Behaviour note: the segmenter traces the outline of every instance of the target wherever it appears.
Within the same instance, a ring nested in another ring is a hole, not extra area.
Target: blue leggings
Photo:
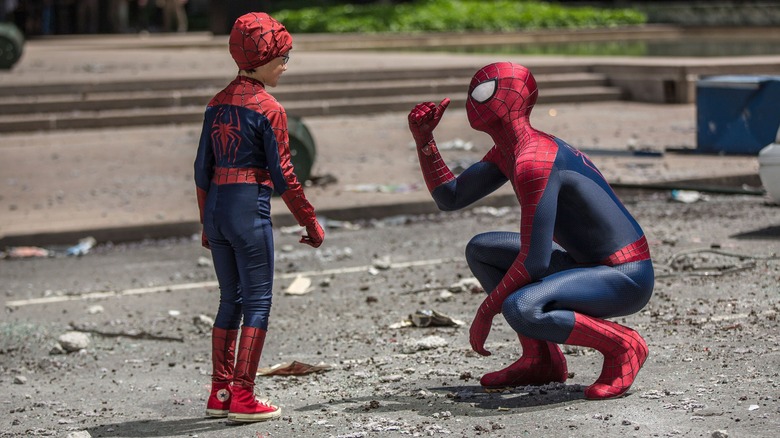
[[[223,185],[213,185],[209,191],[204,212],[204,227],[210,246],[220,290],[220,302],[215,321],[215,327],[230,330],[239,328],[243,316],[243,325],[267,330],[272,300],[274,260],[272,223],[270,217],[270,201],[272,189],[264,186],[252,184],[227,184]]]
[[[616,317],[635,313],[645,306],[651,297],[654,283],[654,275],[651,259],[614,266],[577,264],[559,245],[554,245],[549,268],[540,279],[523,287],[506,298],[502,307],[502,313],[509,324],[517,333],[531,338],[563,343],[569,336],[574,326],[574,312],[598,318]],[[520,252],[520,234],[513,232],[489,232],[475,236],[467,245],[466,258],[472,272],[488,293],[495,289]]]

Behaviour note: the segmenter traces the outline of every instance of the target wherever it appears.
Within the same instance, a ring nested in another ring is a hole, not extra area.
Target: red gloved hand
[[[479,354],[485,356],[492,355],[484,346],[491,329],[492,323],[494,316],[487,313],[483,313],[481,307],[477,312],[475,317],[471,325],[469,333],[470,335],[470,344],[473,350]]]
[[[284,192],[281,197],[286,204],[300,226],[306,227],[307,234],[301,238],[300,242],[315,247],[319,247],[322,243],[324,239],[324,232],[317,220],[314,209],[305,196],[302,189],[299,187],[295,189],[290,189]]]
[[[450,98],[444,98],[438,106],[432,102],[426,102],[416,105],[411,111],[408,116],[409,127],[413,137],[418,147],[422,148],[426,147],[433,138],[433,132],[450,102]]]
[[[205,233],[205,230],[202,230],[201,237],[201,243],[204,248],[209,249],[210,249],[210,245],[207,237]]]
[[[493,319],[500,311],[500,309],[495,309],[495,302],[492,296],[488,295],[478,309],[475,317],[470,328],[470,343],[473,350],[478,353],[484,356],[492,355],[484,346],[491,329]]]
[[[200,218],[200,223],[203,224],[205,206],[207,198],[208,193],[204,190],[200,188],[196,187],[196,192]]]
[[[207,192],[200,188],[196,187],[197,200],[200,216],[200,223],[203,224],[204,213],[207,196]],[[201,243],[204,248],[210,249],[210,246],[204,230],[202,230],[201,237]]]
[[[301,237],[300,242],[311,246],[317,248],[321,245],[324,239],[324,231],[318,222],[316,220],[311,224],[307,225],[306,228],[307,234]]]

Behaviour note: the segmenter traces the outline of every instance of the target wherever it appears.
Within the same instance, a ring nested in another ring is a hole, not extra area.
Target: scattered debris
[[[440,292],[438,297],[435,298],[435,301],[440,302],[446,302],[451,300],[454,295],[453,293],[446,290]]]
[[[336,220],[325,217],[319,218],[321,226],[327,229],[360,230],[361,226],[350,221]]]
[[[316,186],[317,187],[325,187],[329,185],[334,184],[338,182],[338,178],[332,174],[328,173],[323,175],[310,176],[305,183],[306,187]]]
[[[335,248],[330,247],[323,249],[319,249],[316,252],[316,257],[324,262],[330,262],[334,261],[347,260],[353,258],[353,251],[351,247]]]
[[[766,256],[739,254],[711,248],[706,248],[682,251],[671,256],[655,278],[660,278],[684,275],[689,276],[718,276],[755,268],[758,260],[780,260],[780,255],[773,254]],[[740,263],[732,262],[737,258]],[[663,272],[664,269],[670,272]]]
[[[180,337],[160,335],[152,334],[142,330],[130,330],[122,332],[109,332],[93,329],[83,327],[79,327],[71,322],[71,326],[77,331],[70,332],[86,337],[88,346],[88,334],[93,334],[105,337],[125,337],[134,339],[153,340],[184,342],[184,339]],[[63,345],[66,351],[70,352],[67,346]],[[62,340],[64,335],[60,337],[60,342],[62,345]],[[73,335],[74,339],[78,339],[77,335]]]
[[[379,379],[381,383],[386,383],[399,382],[403,380],[403,375],[397,374],[393,374],[391,375],[383,376]]]
[[[436,144],[437,149],[442,150],[450,150],[467,151],[471,151],[474,147],[473,143],[469,141],[465,141],[459,138],[455,138],[441,143]]]
[[[448,291],[455,293],[468,292],[475,293],[484,293],[484,290],[478,280],[474,277],[470,277],[468,278],[464,278],[454,283],[449,286]]]
[[[86,310],[86,314],[87,313],[91,315],[102,313],[104,312],[104,307],[100,305],[91,305],[93,306],[89,306]]]
[[[420,339],[409,339],[405,341],[402,346],[402,352],[406,354],[412,354],[421,351],[436,349],[448,346],[448,343],[445,339],[439,336],[428,336]]]
[[[348,185],[344,187],[344,190],[349,192],[370,193],[391,193],[395,194],[404,193],[408,193],[418,191],[421,189],[421,185],[417,183],[395,184],[364,183],[366,184],[362,184]]]
[[[88,334],[81,331],[71,331],[59,336],[58,341],[59,345],[68,353],[75,352],[85,349],[90,345],[90,338]]]
[[[331,370],[331,366],[321,363],[317,365],[312,365],[296,361],[290,362],[282,363],[269,367],[257,369],[257,375],[268,376],[297,376],[315,373],[319,373]]]
[[[85,255],[95,246],[97,242],[94,237],[90,236],[79,240],[78,244],[70,247],[66,250],[66,255],[71,256],[80,256]]]
[[[48,257],[53,255],[53,253],[47,249],[33,246],[22,246],[20,247],[12,247],[7,250],[6,255],[7,258],[15,259],[22,258],[33,258]]]
[[[34,246],[26,246],[10,247],[3,253],[2,258],[14,259],[33,258],[39,258],[52,257],[60,255],[73,256],[81,256],[87,254],[97,243],[96,239],[90,236],[79,240],[77,244],[66,248],[64,251],[60,248],[46,248]]]
[[[302,227],[298,225],[291,225],[293,226],[281,227],[279,229],[281,234],[288,235],[301,234],[305,231],[305,227]]]
[[[671,190],[671,200],[678,202],[685,203],[692,203],[700,201],[706,201],[707,197],[700,192],[696,191],[688,190]]]
[[[392,265],[391,258],[389,255],[384,255],[386,256],[378,257],[372,260],[372,267],[373,267],[379,270],[386,270],[390,269]]]
[[[465,324],[463,321],[457,320],[433,310],[419,310],[410,316],[410,318],[416,327],[422,327],[437,326],[441,327],[452,326],[461,326]]]
[[[499,208],[487,206],[480,206],[482,207],[477,207],[473,209],[474,214],[483,215],[499,218],[497,217],[502,217],[506,215],[512,211],[513,207],[501,207]]]
[[[398,323],[392,324],[389,328],[393,329],[409,327],[456,327],[466,324],[462,321],[454,319],[448,316],[432,310],[424,309],[426,310],[418,310],[407,319]]]
[[[312,281],[310,278],[301,276],[299,274],[287,288],[285,291],[286,294],[291,295],[302,295],[306,294],[310,292],[314,289],[311,285],[312,285]]]
[[[206,315],[201,314],[193,317],[193,323],[197,330],[201,333],[210,333],[214,324],[214,319]]]

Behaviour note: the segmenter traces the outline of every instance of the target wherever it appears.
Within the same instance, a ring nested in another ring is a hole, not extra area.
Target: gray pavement
[[[152,126],[0,134],[0,246],[64,244],[92,234],[99,241],[121,241],[195,233],[198,227],[191,167],[201,125],[189,123]],[[668,152],[668,148],[693,149],[696,145],[696,105],[611,101],[538,105],[531,121],[538,127],[587,151],[608,179],[613,184],[655,185],[661,183],[744,183],[757,184],[757,158],[741,156],[708,156]],[[309,117],[304,120],[316,141],[317,155],[312,175],[330,183],[308,187],[307,194],[322,217],[342,220],[428,212],[434,209],[421,177],[406,124],[406,112],[393,111],[362,115]],[[158,44],[141,44],[146,40],[137,36],[31,41],[26,45],[24,56],[11,72],[0,72],[0,87],[28,87],[74,83],[92,84],[120,80],[186,79],[224,76],[226,84],[236,70],[222,44],[208,35],[194,34],[153,40]],[[478,67],[499,60],[493,55],[367,51],[310,51],[296,50],[286,75],[354,75],[366,70],[407,68]],[[452,168],[478,160],[491,145],[488,137],[469,128],[463,108],[451,106],[435,134],[440,143],[457,145],[459,140],[471,144],[471,149],[459,147],[442,152]],[[501,56],[532,67],[593,62],[587,58]],[[283,225],[293,222],[282,203],[273,202],[274,222]],[[485,201],[502,205],[513,201],[507,186]],[[636,149],[658,152],[649,156],[633,154]],[[431,101],[453,96],[430,94]]]

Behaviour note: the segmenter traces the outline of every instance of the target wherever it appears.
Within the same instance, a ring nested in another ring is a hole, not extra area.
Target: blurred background
[[[353,1],[333,0],[292,0],[284,1],[260,0],[0,0],[0,21],[13,22],[28,39],[37,36],[99,33],[168,32],[209,31],[218,35],[227,33],[235,17],[252,10],[261,10],[280,15],[293,32],[330,31],[339,29],[324,29],[313,15],[328,18],[329,14],[336,14],[363,31],[382,31],[371,26],[380,21],[388,22],[395,14],[387,11],[404,12],[404,8],[419,8],[426,4],[434,11],[427,21],[438,23],[439,30],[455,30],[468,24],[457,24],[447,18],[448,11],[461,13],[462,4],[475,3],[514,3],[545,4],[548,8],[533,11],[534,20],[509,24],[517,29],[532,26],[547,26],[544,21],[561,15],[558,7],[583,7],[628,10],[638,13],[643,22],[693,26],[776,26],[780,24],[780,0],[742,1],[667,1],[653,0],[575,1],[497,1],[475,2],[447,0],[364,0]],[[418,30],[433,30],[419,19],[410,26],[419,25]]]

